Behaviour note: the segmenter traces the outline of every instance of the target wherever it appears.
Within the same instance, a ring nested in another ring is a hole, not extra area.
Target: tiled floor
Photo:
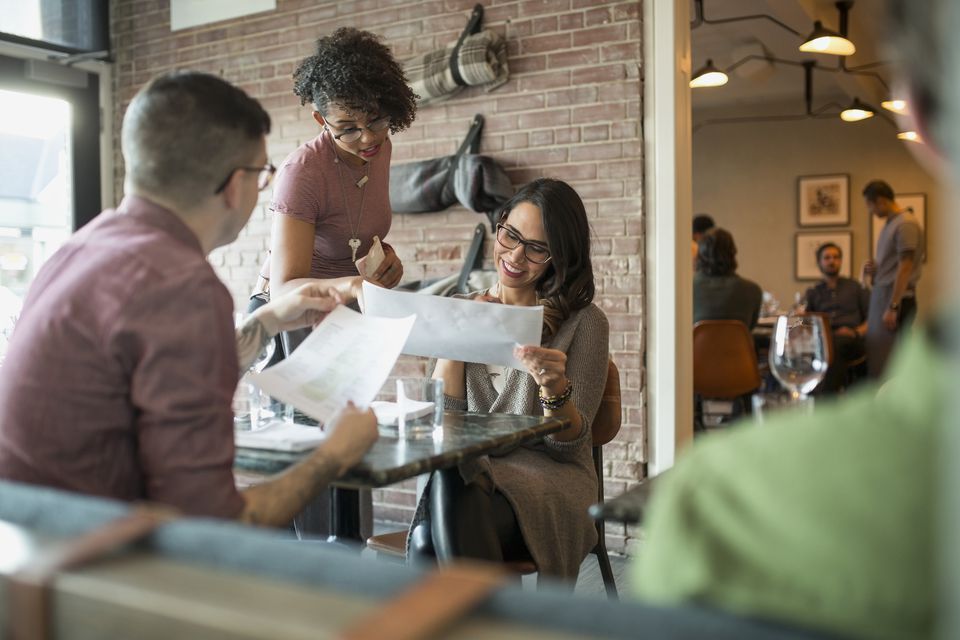
[[[591,554],[583,561],[574,594],[584,596],[602,596],[606,593],[596,556]],[[619,595],[623,598],[629,595],[629,581],[628,577],[630,560],[624,556],[616,555],[610,555],[610,560]],[[376,522],[374,528],[377,534],[397,530],[397,525]],[[536,576],[524,576],[523,581],[524,587],[535,588]],[[371,551],[364,550],[364,555],[372,555]]]

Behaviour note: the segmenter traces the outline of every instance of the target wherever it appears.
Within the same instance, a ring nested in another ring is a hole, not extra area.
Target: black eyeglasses
[[[351,127],[338,134],[333,134],[334,139],[342,142],[349,143],[359,140],[362,136],[363,128],[371,132],[378,133],[386,129],[390,124],[391,120],[391,116],[384,116],[369,123],[364,127]],[[334,127],[327,125],[331,132],[337,131]]]
[[[498,224],[496,238],[498,243],[505,248],[509,250],[514,250],[518,245],[523,245],[524,249],[524,254],[527,260],[533,263],[542,264],[546,263],[551,257],[550,251],[542,244],[523,239],[520,235],[502,224]]]
[[[277,169],[271,162],[261,167],[256,167],[244,166],[233,168],[218,187],[214,193],[219,194],[224,190],[235,171],[258,172],[258,190],[262,191],[270,185]]]

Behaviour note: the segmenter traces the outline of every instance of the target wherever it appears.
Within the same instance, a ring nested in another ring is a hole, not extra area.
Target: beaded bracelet
[[[539,392],[539,401],[543,409],[555,410],[560,409],[571,399],[573,387],[572,383],[568,380],[566,388],[559,394],[551,396],[544,396],[542,386]]]

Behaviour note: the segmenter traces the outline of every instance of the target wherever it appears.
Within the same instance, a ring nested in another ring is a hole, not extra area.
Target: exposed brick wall
[[[509,43],[511,80],[493,93],[471,87],[446,103],[421,109],[413,128],[394,137],[394,162],[424,159],[454,153],[475,112],[487,117],[480,151],[501,161],[517,186],[542,175],[568,180],[582,195],[591,221],[599,303],[611,322],[610,350],[621,371],[625,425],[616,441],[605,447],[607,495],[617,495],[641,477],[645,451],[643,377],[643,221],[641,209],[641,8],[639,0],[487,0],[484,25],[505,35]],[[278,0],[276,11],[171,33],[168,2],[161,0],[113,0],[111,4],[116,63],[117,124],[132,95],[154,74],[176,68],[194,68],[220,74],[260,99],[275,121],[268,149],[275,163],[319,131],[309,114],[292,93],[291,73],[300,59],[310,53],[315,38],[347,24],[380,33],[400,60],[443,46],[457,38],[476,0]],[[456,206],[442,213],[396,216],[388,238],[404,262],[407,280],[447,275],[460,269],[473,227],[485,218]],[[270,222],[265,195],[246,230],[234,244],[213,253],[211,260],[240,305],[244,304],[269,241]],[[413,507],[412,482],[375,492],[376,517],[399,522],[409,520]],[[622,526],[607,527],[611,549],[624,549],[626,532]],[[423,371],[422,362],[404,358],[397,368],[411,374]],[[122,189],[122,162],[117,152],[117,190]]]

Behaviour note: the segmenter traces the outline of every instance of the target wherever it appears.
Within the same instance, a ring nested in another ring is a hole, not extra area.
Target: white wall
[[[896,191],[927,193],[927,227],[935,234],[944,228],[941,219],[949,205],[932,176],[913,159],[904,142],[897,139],[893,127],[877,118],[859,123],[844,123],[837,118],[788,122],[709,125],[697,130],[693,138],[693,211],[711,213],[718,225],[731,231],[738,246],[739,274],[755,281],[787,306],[793,301],[794,292],[806,290],[813,282],[794,279],[795,232],[800,231],[853,231],[853,276],[858,274],[861,263],[871,256],[868,214],[860,194],[864,185],[872,179],[885,179]],[[797,223],[797,176],[841,173],[850,174],[850,225],[845,227],[799,227]],[[937,296],[933,265],[941,259],[935,242],[927,242],[928,261],[917,292],[921,311],[929,309]]]

